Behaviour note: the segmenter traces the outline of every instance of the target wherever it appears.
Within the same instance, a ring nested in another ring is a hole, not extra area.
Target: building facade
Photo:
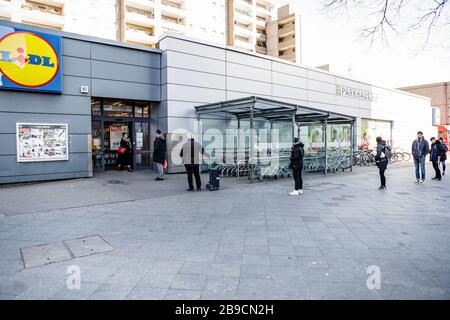
[[[253,96],[276,100],[316,109],[349,115],[357,119],[355,135],[359,145],[369,134],[381,135],[393,145],[408,150],[417,130],[422,130],[428,135],[431,131],[430,99],[393,89],[381,87],[284,60],[213,43],[208,43],[176,34],[166,34],[160,40],[159,50],[151,48],[7,22],[1,22],[0,29],[4,38],[18,30],[28,30],[27,34],[49,35],[61,38],[59,64],[55,63],[56,55],[50,59],[42,52],[46,48],[32,47],[27,49],[31,55],[23,67],[28,69],[30,62],[39,64],[39,69],[29,69],[35,73],[25,81],[33,81],[41,68],[47,73],[47,67],[60,67],[61,86],[48,92],[40,92],[48,86],[45,76],[42,81],[46,85],[17,89],[8,79],[23,81],[8,73],[19,60],[18,55],[10,53],[6,42],[0,41],[2,80],[0,91],[0,144],[0,183],[4,183],[84,177],[90,177],[97,170],[107,170],[115,167],[117,156],[116,146],[122,132],[129,132],[133,147],[133,167],[138,168],[150,168],[153,136],[155,129],[161,129],[167,138],[169,164],[168,172],[180,172],[184,169],[172,159],[172,151],[179,147],[180,130],[203,133],[194,107],[205,104]],[[216,121],[217,127],[224,127],[224,123]],[[42,138],[46,147],[40,145]],[[67,133],[67,140],[62,137]]]
[[[440,109],[440,125],[450,125],[450,82],[442,82],[440,83],[426,84],[414,86],[398,88],[400,90],[427,97],[431,99],[431,106],[435,107]]]
[[[269,54],[267,41],[267,24],[276,20],[276,11],[274,5],[267,0],[123,0],[0,0],[0,19],[47,28],[91,36],[101,35],[107,39],[155,47],[163,33],[175,32],[203,40],[236,47],[242,49],[263,54]],[[299,56],[301,51],[300,38],[300,21],[298,13],[295,19],[297,36],[292,35],[292,29],[288,34],[281,32],[278,38],[278,32],[272,27],[273,32],[272,47],[277,48],[269,51],[281,58],[285,58],[284,51],[288,60],[300,62]],[[287,36],[298,38],[293,43],[295,47],[289,41],[289,49],[285,40]],[[280,12],[285,19],[285,12],[290,10],[288,5]],[[283,42],[278,51],[278,39]],[[290,51],[297,51],[294,59]],[[281,31],[292,28],[283,28],[280,22]]]

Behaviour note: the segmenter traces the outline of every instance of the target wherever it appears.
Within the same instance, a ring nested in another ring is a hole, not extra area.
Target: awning
[[[196,111],[199,116],[207,114],[228,115],[232,115],[239,119],[253,119],[262,118],[271,121],[294,121],[295,116],[295,123],[307,123],[322,122],[326,121],[330,123],[351,123],[355,121],[356,117],[299,105],[255,96],[237,99],[197,106],[195,107]]]

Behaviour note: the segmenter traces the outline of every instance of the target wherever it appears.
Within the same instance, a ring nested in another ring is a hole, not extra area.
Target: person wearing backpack
[[[445,175],[446,167],[446,162],[445,162],[447,159],[448,145],[444,142],[443,137],[440,137],[439,139],[444,149],[444,151],[440,158],[440,164],[442,164],[442,175]]]
[[[379,188],[379,190],[385,190],[386,188],[386,181],[385,172],[387,168],[387,164],[388,165],[391,152],[390,151],[390,147],[387,146],[385,141],[380,137],[377,137],[376,140],[377,143],[375,159],[377,166],[379,169],[380,180],[381,184]]]
[[[435,177],[431,179],[434,180],[441,181],[442,176],[440,171],[439,164],[440,159],[445,152],[445,150],[440,141],[441,140],[436,140],[433,136],[430,140],[431,143],[430,160],[432,163],[433,167],[435,171]]]
[[[290,163],[289,168],[292,169],[294,181],[295,181],[295,190],[294,190],[288,194],[294,196],[298,195],[303,194],[303,184],[302,173],[303,169],[304,149],[304,145],[299,138],[294,138],[293,148],[292,149],[290,159]]]

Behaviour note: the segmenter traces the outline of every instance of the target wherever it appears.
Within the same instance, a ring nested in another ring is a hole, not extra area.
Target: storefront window
[[[135,107],[135,117],[149,117],[150,109],[150,105],[147,103],[136,102]]]
[[[376,145],[376,137],[380,136],[384,140],[386,141],[388,145],[393,145],[392,138],[392,123],[389,121],[384,121],[368,119],[362,119],[361,124],[361,134],[360,149],[367,149],[372,150]]]
[[[100,116],[101,114],[101,99],[92,99],[91,104],[91,114],[94,116]]]
[[[107,116],[120,117],[130,117],[132,116],[133,108],[132,104],[130,101],[120,100],[110,100],[106,99],[104,100],[103,111],[103,115]]]

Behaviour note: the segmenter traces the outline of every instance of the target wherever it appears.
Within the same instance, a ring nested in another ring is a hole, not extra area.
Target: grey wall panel
[[[189,102],[208,103],[216,102],[225,100],[225,90],[207,89],[209,88],[191,87],[182,85],[178,85],[168,84],[167,87],[168,96],[169,96],[171,100],[176,100]]]
[[[90,77],[90,60],[82,58],[71,57],[67,56],[63,56],[62,61],[63,59],[63,66],[62,71],[63,75],[75,76],[86,77]]]
[[[316,80],[326,82],[332,84],[336,84],[336,77],[325,72],[318,71],[308,70],[308,79]]]
[[[122,99],[131,99],[151,101],[159,101],[161,97],[160,86],[158,85],[143,84],[137,83],[115,81],[99,79],[92,79],[91,89],[92,96],[101,97],[115,98]]]
[[[69,134],[75,133],[80,134],[90,134],[91,130],[91,120],[90,116],[67,115],[57,114],[21,113],[1,113],[0,122],[1,133],[16,133],[16,123],[20,122],[31,123],[47,123],[64,124],[68,124],[69,128]]]
[[[42,94],[37,93],[29,94],[25,94],[20,92],[6,91],[0,91],[0,112],[4,111],[17,112],[47,113],[70,114],[81,114],[90,115],[91,111],[90,107],[91,99],[89,96],[74,96],[64,95]],[[4,132],[3,131],[0,127],[0,132]]]
[[[173,68],[165,68],[163,74],[165,74],[166,82],[163,83],[188,85],[201,87],[208,88],[225,90],[225,76],[221,75],[206,73],[195,71],[183,69]]]
[[[309,79],[308,80],[308,90],[311,90],[325,93],[334,94],[332,95],[336,94],[336,86],[335,84],[331,84],[326,82]]]
[[[90,59],[91,51],[91,47],[89,42],[72,39],[67,38],[63,37],[62,42],[62,53],[63,55],[83,58]]]
[[[68,161],[35,162],[29,163],[17,163],[17,156],[0,156],[0,177],[40,174],[47,174],[58,173],[73,172],[88,171],[88,153],[82,153],[80,154],[70,154]]]
[[[73,134],[69,134],[69,153],[83,153],[87,152],[88,136],[87,134],[79,134],[81,135]],[[0,155],[17,155],[16,137],[16,133],[10,134],[0,134],[0,145],[2,146],[0,149]]]
[[[301,66],[293,64],[280,62],[273,61],[272,66],[272,70],[276,72],[284,73],[293,75],[306,78],[307,76],[307,69]]]
[[[283,97],[298,100],[307,100],[307,97],[308,91],[304,89],[301,89],[283,86],[273,84],[273,96],[276,97]]]
[[[272,81],[272,77],[270,69],[263,69],[255,67],[249,66],[233,63],[228,62],[226,66],[227,74],[229,76],[242,78],[251,80],[267,82],[269,83]]]
[[[305,89],[307,89],[307,79],[305,78],[287,74],[285,73],[273,72],[272,75],[272,80],[274,84]]]
[[[28,182],[36,181],[53,180],[71,179],[78,178],[86,178],[90,177],[89,171],[81,171],[79,172],[53,173],[28,175],[14,176],[0,177],[0,184]]]
[[[150,84],[160,84],[160,69],[151,68],[138,66],[107,62],[93,60],[91,64],[92,72],[92,78],[108,79],[128,82],[132,82]]]
[[[167,50],[177,51],[181,51],[191,55],[196,55],[203,56],[219,60],[225,60],[225,50],[222,48],[210,46],[195,42],[182,40],[183,39],[171,39],[167,42],[161,43],[160,49],[164,51]]]
[[[227,77],[227,89],[233,91],[238,91],[248,93],[248,95],[271,95],[272,87],[270,83],[260,82],[255,81],[230,77]]]
[[[91,43],[91,59],[94,60],[106,61],[139,66],[156,68],[160,68],[160,54],[148,51],[144,51],[136,50],[128,48],[118,47],[95,43]]]
[[[171,52],[167,52],[167,59],[168,63],[167,66],[172,67],[176,67],[184,69],[193,70],[208,73],[212,73],[221,75],[225,75],[225,61],[221,61],[204,57],[195,56],[184,53],[169,51]]]
[[[71,95],[86,96],[86,94],[81,93],[81,86],[90,86],[91,84],[90,78],[86,78],[70,76],[63,76],[63,91],[64,95]]]
[[[242,52],[227,50],[226,61],[244,65],[251,66],[263,69],[270,70],[271,68],[272,61],[267,59],[262,58],[249,54]]]

